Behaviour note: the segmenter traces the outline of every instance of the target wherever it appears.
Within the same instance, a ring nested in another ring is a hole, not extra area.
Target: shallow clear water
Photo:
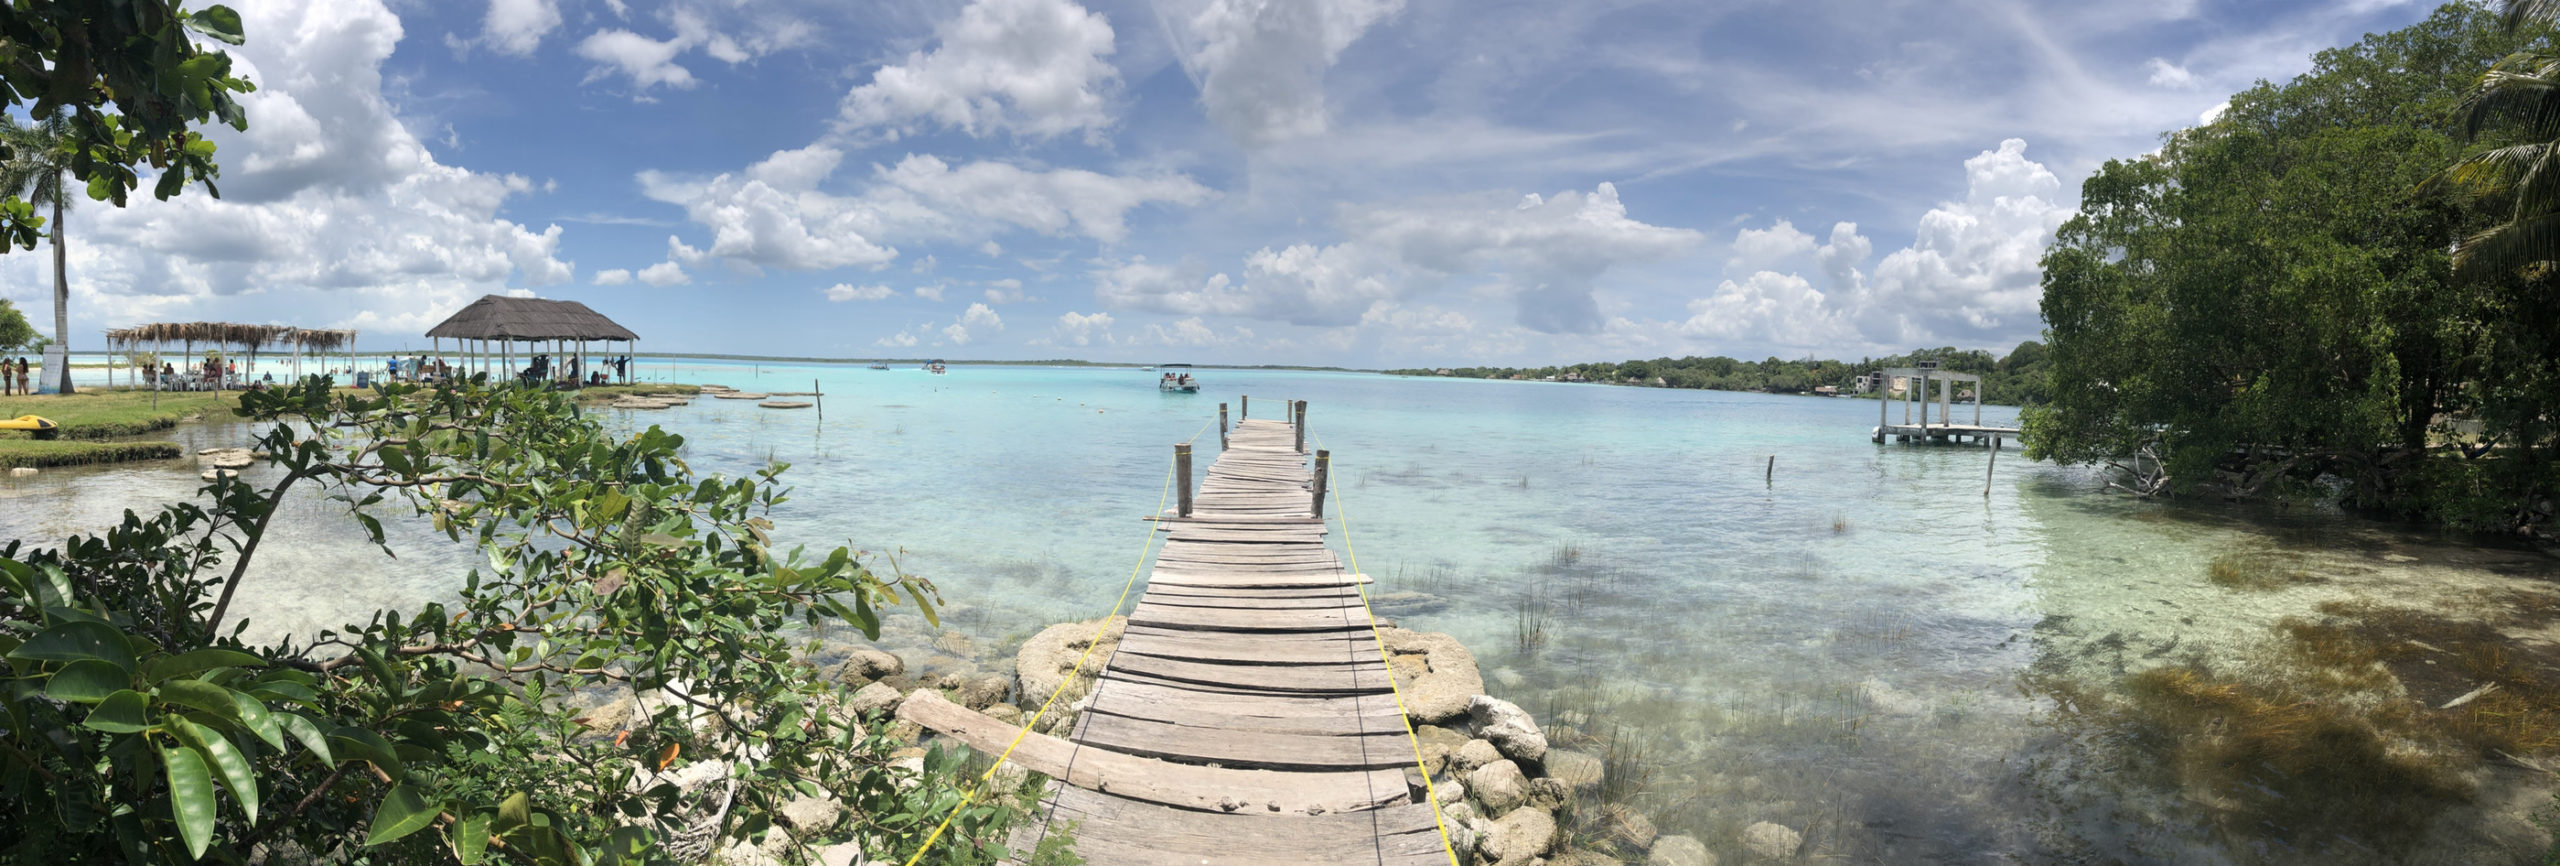
[[[1216,405],[1250,394],[1256,417],[1274,417],[1285,399],[1310,400],[1311,447],[1329,448],[1349,524],[1332,538],[1389,592],[1423,592],[1438,600],[1400,609],[1403,625],[1455,634],[1477,651],[1492,688],[1549,720],[1643,733],[1655,782],[1645,800],[1672,832],[1694,832],[1733,859],[1742,826],[1772,820],[1809,833],[1818,852],[1862,862],[2254,862],[2285,857],[2284,829],[2210,833],[2168,793],[2122,781],[2019,678],[2031,668],[2107,683],[2166,654],[2241,657],[2279,619],[2335,597],[2452,598],[2470,588],[2551,581],[2545,559],[2313,512],[2252,516],[2163,510],[2099,493],[2094,475],[2025,461],[2013,445],[1987,474],[1985,449],[1872,445],[1875,402],[1728,393],[1297,372],[1206,370],[1200,395],[1159,394],[1152,373],[1131,370],[968,366],[941,377],[907,369],[644,361],[640,374],[756,390],[824,390],[823,411],[777,411],[707,398],[675,411],[613,413],[614,424],[657,424],[684,435],[696,471],[738,473],[781,459],[795,495],[777,519],[785,539],[871,550],[935,581],[954,608],[939,636],[902,622],[892,638],[933,665],[1001,665],[999,653],[1040,625],[1102,614],[1132,570],[1168,473],[1172,444],[1198,434],[1204,459],[1214,453]],[[394,531],[399,560],[384,560],[317,499],[298,503],[238,604],[266,635],[312,630],[440,597],[474,558],[412,528]],[[124,507],[186,494],[199,483],[183,464],[48,473],[0,488],[0,529],[10,538],[50,539],[105,523]],[[2205,563],[2232,548],[2280,550],[2328,579],[2277,593],[2236,593],[2206,581]],[[2465,816],[2447,838],[2472,863],[2527,857],[2519,816]],[[240,444],[246,431],[213,425],[179,432],[192,445]],[[1544,623],[1543,643],[1521,640],[1523,620]],[[1985,423],[2011,423],[2015,411],[1991,407]]]

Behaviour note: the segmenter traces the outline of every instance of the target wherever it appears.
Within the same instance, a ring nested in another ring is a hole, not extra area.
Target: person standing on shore
[[[26,357],[21,356],[17,359],[15,374],[17,388],[20,393],[30,395],[33,393],[29,389],[30,376],[29,363]]]

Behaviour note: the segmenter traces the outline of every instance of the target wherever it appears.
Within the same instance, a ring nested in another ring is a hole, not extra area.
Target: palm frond
[[[2420,195],[2453,194],[2476,200],[2505,203],[2512,195],[2517,183],[2538,161],[2551,158],[2552,152],[2548,143],[2537,142],[2496,148],[2467,156],[2430,177],[2416,188],[2415,193]]]
[[[2532,136],[2544,138],[2560,136],[2560,56],[2531,52],[2519,52],[2502,59],[2480,79],[2455,110],[2463,117],[2466,136],[2476,138],[2484,129],[2503,121],[2520,123]]]
[[[2512,274],[2530,267],[2560,262],[2560,214],[2545,214],[2495,226],[2463,240],[2454,250],[2454,263],[2457,278],[2465,280],[2487,279]]]
[[[2528,21],[2560,21],[2560,0],[2503,0],[2502,18],[2506,27],[2511,30],[2517,29]]]

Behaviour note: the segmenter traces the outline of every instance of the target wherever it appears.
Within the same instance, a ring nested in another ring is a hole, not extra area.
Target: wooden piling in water
[[[1328,483],[1329,469],[1329,450],[1320,450],[1316,452],[1312,482],[1313,499],[1311,509],[1311,515],[1320,521],[1324,514],[1324,506]]]
[[[1986,467],[1986,481],[1983,495],[1987,499],[1990,495],[1992,487],[1993,472],[1996,467],[1997,454],[2001,451],[2002,438],[1996,435],[1990,438],[1992,449]]]
[[[1240,395],[1239,400],[1239,410],[1238,415],[1239,419],[1249,418],[1249,395]]]
[[[1193,510],[1193,488],[1191,459],[1192,455],[1190,442],[1175,445],[1175,472],[1179,476],[1178,491],[1178,516],[1185,518],[1191,517]]]
[[[1768,459],[1766,471],[1764,475],[1764,486],[1773,486],[1774,480],[1774,465],[1775,455],[1770,455]]]
[[[1221,452],[1227,450],[1229,438],[1228,405],[1222,402],[1219,406],[1219,430],[1221,437]]]
[[[1294,401],[1294,420],[1292,424],[1295,441],[1295,449],[1297,453],[1306,453],[1305,438],[1305,420],[1307,404],[1304,400]]]

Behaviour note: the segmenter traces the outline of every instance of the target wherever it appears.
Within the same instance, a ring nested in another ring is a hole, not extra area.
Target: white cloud
[[[847,283],[840,283],[826,289],[824,293],[828,300],[833,302],[860,301],[875,301],[894,297],[897,293],[887,285],[875,284],[857,286]]]
[[[501,53],[522,57],[530,57],[544,37],[563,22],[554,0],[490,0],[483,24],[481,42]]]
[[[1355,240],[1331,246],[1293,245],[1277,250],[1266,247],[1247,256],[1239,282],[1223,273],[1204,275],[1134,257],[1127,261],[1106,261],[1095,271],[1097,300],[1110,306],[1187,315],[1206,314],[1244,316],[1318,326],[1355,324],[1376,302],[1426,295],[1454,277],[1489,279],[1485,289],[1514,301],[1521,325],[1545,333],[1592,333],[1602,322],[1592,291],[1599,276],[1619,264],[1661,260],[1695,245],[1703,238],[1695,231],[1644,224],[1628,217],[1613,185],[1605,182],[1588,194],[1565,190],[1551,199],[1531,194],[1506,207],[1483,202],[1382,207],[1346,213],[1341,230]]]
[[[2199,84],[2194,74],[2185,67],[2172,63],[2163,58],[2153,57],[2144,65],[2149,72],[2148,82],[2156,86],[2174,89],[2189,90],[2197,88]]]
[[[1255,336],[1253,331],[1241,326],[1233,326],[1223,336],[1197,316],[1172,322],[1170,327],[1159,324],[1151,324],[1146,327],[1142,341],[1176,348],[1200,348],[1249,342]]]
[[[978,249],[981,254],[991,258],[1001,256],[1003,252],[1002,246],[993,240],[988,240],[980,245]]]
[[[593,276],[592,283],[599,286],[610,285],[624,285],[630,283],[633,278],[632,270],[616,268],[597,271]]]
[[[238,71],[260,87],[239,99],[250,125],[246,133],[212,124],[203,131],[221,149],[223,199],[196,188],[165,202],[137,195],[129,208],[89,207],[72,215],[71,276],[76,333],[152,319],[212,318],[415,332],[475,296],[517,286],[550,286],[573,279],[573,264],[560,259],[561,228],[534,229],[499,217],[510,200],[539,192],[529,179],[441,164],[398,119],[382,94],[381,67],[403,36],[398,17],[372,0],[281,0],[240,6],[245,28],[259,36],[230,51]],[[0,256],[0,285],[33,294],[51,283],[49,255]]]
[[[805,188],[831,170],[834,150],[814,147],[778,153],[741,174],[722,174],[706,180],[689,180],[649,170],[638,176],[645,195],[684,207],[689,217],[714,233],[706,253],[755,265],[805,270],[885,264],[899,255],[892,243],[908,240],[970,240],[1011,227],[1052,235],[1079,234],[1107,243],[1125,238],[1127,213],[1146,204],[1196,204],[1210,197],[1208,189],[1182,175],[1118,176],[1077,169],[1034,170],[995,161],[952,166],[933,156],[909,155],[893,166],[875,167],[872,186],[855,196],[834,195]]]
[[[937,46],[875,71],[871,81],[848,91],[840,106],[840,127],[847,131],[884,128],[894,137],[925,121],[980,137],[1001,132],[1046,138],[1078,130],[1097,135],[1111,123],[1107,105],[1117,74],[1107,58],[1115,51],[1113,30],[1105,18],[1069,0],[975,0],[955,18],[937,27]]]
[[[919,341],[916,335],[906,332],[898,332],[875,341],[875,345],[884,347],[903,348],[916,346]]]
[[[1739,229],[1732,245],[1733,256],[1727,263],[1728,270],[1755,270],[1813,250],[1817,244],[1812,236],[1797,229],[1787,220],[1779,219],[1770,229]]]
[[[674,59],[688,47],[682,39],[657,40],[626,30],[616,28],[597,31],[580,42],[576,50],[578,55],[599,64],[586,80],[592,82],[617,71],[628,78],[642,92],[658,84],[682,90],[693,86],[697,81],[688,69],[675,63]]]
[[[1713,295],[1688,302],[1690,317],[1678,328],[1684,335],[1720,340],[1749,337],[1759,344],[1811,347],[1833,347],[1855,335],[1824,295],[1800,276],[1760,270],[1742,282],[1724,280]]]
[[[637,272],[636,277],[641,282],[660,287],[680,284],[691,283],[691,278],[677,262],[669,261],[652,265]]]
[[[944,293],[947,286],[943,285],[938,284],[929,286],[919,286],[913,289],[914,295],[921,299],[939,302],[945,299]]]
[[[1379,21],[1400,11],[1403,0],[1300,0],[1294,3],[1265,0],[1209,0],[1190,4],[1190,13],[1168,12],[1167,17],[1181,19],[1179,54],[1201,92],[1201,101],[1212,119],[1242,143],[1254,147],[1324,133],[1330,124],[1323,77],[1345,49]]]
[[[1004,326],[1001,318],[993,309],[982,303],[974,303],[959,317],[958,324],[976,328],[1002,330]]]
[[[1057,337],[1077,346],[1088,346],[1098,341],[1108,345],[1118,342],[1109,330],[1116,320],[1110,314],[1102,312],[1082,314],[1071,311],[1059,316],[1053,332]]]

